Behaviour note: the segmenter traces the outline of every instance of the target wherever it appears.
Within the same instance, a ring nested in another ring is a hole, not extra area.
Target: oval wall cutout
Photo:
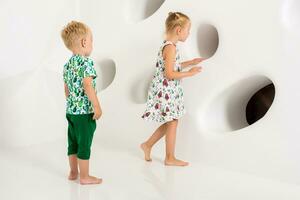
[[[275,87],[273,83],[262,88],[255,93],[250,99],[247,105],[246,110],[246,118],[249,125],[253,124],[260,119],[265,116],[272,104],[275,96]]]
[[[146,19],[155,13],[161,6],[165,1],[166,0],[125,0],[124,3],[124,14],[127,21],[131,23],[135,23]]]
[[[203,122],[201,122],[205,127],[208,130],[219,132],[229,132],[238,130],[246,127],[256,122],[264,116],[267,112],[271,106],[275,95],[275,88],[273,82],[268,78],[264,76],[255,76],[243,79],[230,86],[214,97],[211,103],[206,107],[204,115]]]
[[[103,59],[103,60],[97,63],[95,68],[97,72],[98,77],[97,78],[97,90],[100,91],[101,91],[107,88],[113,81],[115,77],[116,71],[116,66],[115,62],[111,59]]]
[[[138,76],[139,78],[134,81],[131,88],[130,95],[132,101],[137,104],[143,104],[147,102],[148,92],[149,87],[152,81],[155,71],[156,70],[150,69],[140,74],[142,75]]]
[[[202,58],[209,58],[213,56],[216,52],[218,48],[219,44],[219,35],[217,30],[215,26],[208,24],[204,24],[200,25],[197,32],[198,46],[198,50]]]

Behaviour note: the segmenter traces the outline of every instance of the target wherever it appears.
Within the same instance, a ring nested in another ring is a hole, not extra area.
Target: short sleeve
[[[66,67],[68,66],[64,65],[63,74],[63,79],[64,83],[67,83],[67,71]]]
[[[83,74],[83,78],[87,77],[91,77],[96,78],[97,76],[96,70],[95,70],[93,61],[91,59],[87,58],[84,62],[84,66],[83,64],[84,69]]]

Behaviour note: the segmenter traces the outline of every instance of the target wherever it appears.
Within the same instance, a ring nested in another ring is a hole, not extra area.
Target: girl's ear
[[[182,27],[178,26],[176,28],[176,33],[178,36],[181,32],[181,28]]]

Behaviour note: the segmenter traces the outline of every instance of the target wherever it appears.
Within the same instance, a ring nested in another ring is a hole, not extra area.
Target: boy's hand
[[[65,82],[64,85],[65,97],[68,98],[69,94],[69,90],[67,84]]]
[[[102,115],[102,111],[94,88],[93,89],[92,83],[93,77],[86,77],[83,79],[83,83],[84,91],[88,97],[92,104],[94,109],[94,113],[93,118],[94,120],[98,120],[101,116]]]
[[[191,75],[192,76],[200,72],[201,72],[202,68],[203,67],[192,67],[189,71]]]
[[[102,111],[100,107],[95,107],[94,109],[94,113],[93,118],[94,120],[98,120],[101,116],[102,115]]]
[[[205,60],[205,58],[193,58],[195,59],[191,60],[191,65],[196,65]]]

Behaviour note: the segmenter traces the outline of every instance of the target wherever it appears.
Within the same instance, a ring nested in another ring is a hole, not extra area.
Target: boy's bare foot
[[[89,176],[85,178],[80,178],[80,184],[84,185],[91,184],[100,184],[102,183],[102,179],[96,177],[90,176]]]
[[[165,161],[165,165],[168,166],[186,166],[190,163],[183,161],[179,160],[174,158],[175,159],[166,159]]]
[[[150,156],[151,152],[151,148],[150,148],[144,143],[143,142],[140,146],[141,148],[144,152],[145,160],[149,162],[152,161],[151,157]]]
[[[78,172],[76,172],[70,171],[70,173],[68,179],[71,180],[76,180],[78,177]]]

